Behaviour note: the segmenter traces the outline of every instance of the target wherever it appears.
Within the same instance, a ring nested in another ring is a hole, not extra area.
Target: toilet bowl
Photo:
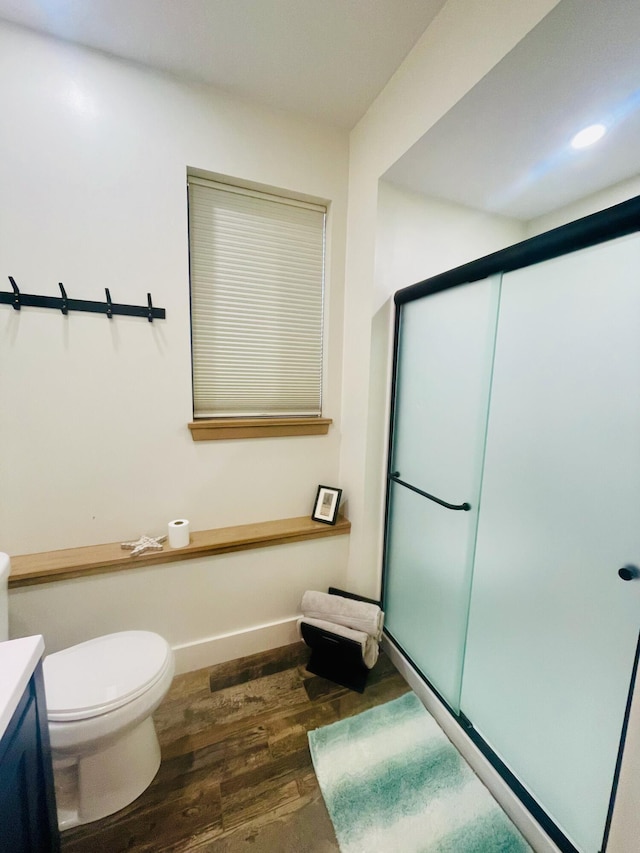
[[[125,631],[95,638],[47,656],[43,665],[47,711],[53,763],[59,826],[63,829],[97,820],[121,809],[138,797],[152,781],[160,765],[160,748],[151,715],[167,693],[174,674],[173,652],[167,642],[157,634],[145,631]]]

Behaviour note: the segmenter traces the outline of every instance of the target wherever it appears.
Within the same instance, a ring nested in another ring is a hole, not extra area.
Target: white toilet
[[[97,820],[121,809],[137,798],[151,783],[160,765],[160,748],[151,715],[167,693],[174,674],[174,655],[168,643],[157,634],[146,631],[124,631],[96,638],[46,656],[43,667],[59,826],[63,829]],[[7,597],[6,588],[9,561],[7,555],[0,553],[0,580],[6,582],[0,591],[0,628],[6,630]]]

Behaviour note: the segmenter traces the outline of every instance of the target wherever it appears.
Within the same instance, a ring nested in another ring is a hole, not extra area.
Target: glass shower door
[[[490,412],[461,707],[472,724],[580,851],[596,853],[602,844],[640,624],[640,580],[622,581],[618,569],[640,563],[640,238],[636,234],[504,275],[503,279]]]
[[[396,376],[396,389],[384,590],[385,623],[388,632],[452,708],[458,709],[480,484],[500,280],[499,276],[445,291],[402,306]],[[452,509],[432,500],[432,496],[456,507],[469,503],[471,510]]]

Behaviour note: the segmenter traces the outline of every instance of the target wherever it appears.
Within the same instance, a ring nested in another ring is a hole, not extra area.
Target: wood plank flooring
[[[339,848],[315,778],[307,741],[307,731],[337,721],[402,695],[410,688],[382,652],[362,695],[306,672],[309,650],[302,642],[176,677],[166,698],[154,716],[162,750],[162,765],[152,785],[130,806],[102,820],[62,833],[62,853],[192,853],[335,853]]]

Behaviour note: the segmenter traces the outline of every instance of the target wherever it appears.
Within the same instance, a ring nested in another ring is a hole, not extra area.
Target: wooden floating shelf
[[[310,435],[326,435],[333,419],[312,417],[302,418],[288,418],[221,418],[197,420],[188,424],[193,441],[227,440],[232,439]]]
[[[115,543],[12,556],[8,587],[15,588],[105,573],[176,562],[201,557],[347,534],[351,528],[351,521],[341,516],[334,526],[313,521],[307,516],[192,532],[190,544],[182,549],[171,549],[166,541],[162,551],[151,552],[137,557],[131,557],[130,552],[122,549],[120,543]]]

